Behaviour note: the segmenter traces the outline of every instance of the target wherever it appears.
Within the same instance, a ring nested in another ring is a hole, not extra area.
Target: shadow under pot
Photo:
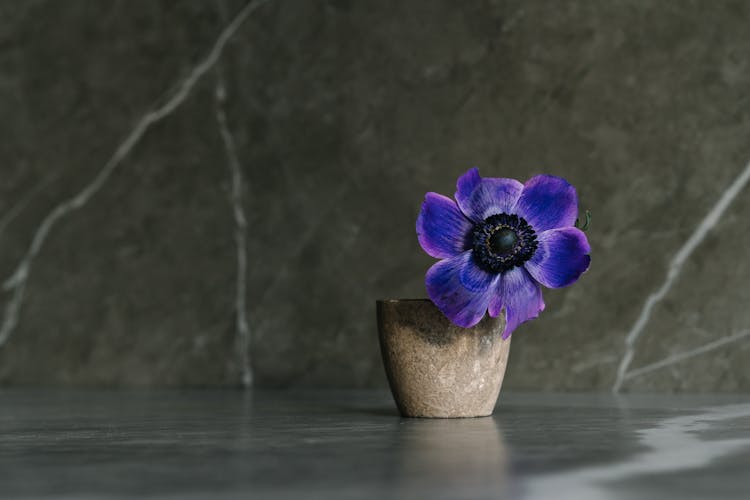
[[[428,299],[377,300],[377,317],[380,343],[385,369],[396,405],[403,416],[445,418],[489,416],[493,413],[503,381],[509,353],[510,339],[501,339],[505,324],[503,314],[496,318],[486,317],[472,328],[462,328],[455,325]]]

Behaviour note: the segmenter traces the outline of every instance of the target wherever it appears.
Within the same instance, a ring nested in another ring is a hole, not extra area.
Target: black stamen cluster
[[[491,216],[474,226],[472,233],[472,254],[475,261],[485,271],[496,273],[501,273],[522,265],[532,257],[537,248],[536,233],[526,220],[513,214],[503,213]]]

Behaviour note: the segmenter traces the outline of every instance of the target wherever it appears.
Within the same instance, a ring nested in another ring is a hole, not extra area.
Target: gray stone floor
[[[750,404],[745,396],[612,396],[591,394],[503,394],[494,418],[451,420],[400,419],[387,392],[304,392],[248,393],[228,391],[134,392],[61,391],[12,389],[0,391],[0,498],[257,498],[284,499],[393,498],[632,499],[636,498],[683,499],[750,499],[750,484],[746,472],[750,463]]]

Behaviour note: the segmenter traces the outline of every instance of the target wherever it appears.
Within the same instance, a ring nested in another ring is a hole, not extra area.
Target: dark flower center
[[[518,237],[512,229],[503,227],[493,233],[489,240],[489,247],[492,252],[497,255],[504,255],[510,253],[515,247],[518,241]]]
[[[536,233],[533,229],[523,218],[511,214],[501,213],[490,217],[475,225],[472,234],[472,255],[478,266],[488,272],[501,273],[522,265],[532,257],[537,247]]]

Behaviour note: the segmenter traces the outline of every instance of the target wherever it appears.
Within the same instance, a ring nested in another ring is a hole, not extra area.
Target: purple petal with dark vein
[[[463,213],[474,222],[480,222],[492,215],[503,213],[511,213],[523,189],[523,184],[514,179],[502,178],[482,178],[479,174],[477,168],[472,168],[457,180],[457,190],[455,194],[458,205]]]
[[[442,195],[430,192],[426,194],[420,213],[417,220],[416,229],[419,243],[426,253],[435,258],[448,258],[459,254],[469,248],[468,236],[474,226],[460,211],[455,201]]]
[[[567,286],[577,281],[581,274],[588,269],[590,262],[590,246],[584,232],[573,227],[544,231],[538,235],[538,247],[533,256],[525,265],[526,269],[536,281],[549,288],[558,288]]]
[[[488,275],[481,277],[466,268],[474,266],[471,256],[471,250],[457,256],[437,262],[427,271],[425,283],[428,295],[435,305],[455,324],[464,328],[468,328],[477,324],[482,318],[487,310],[492,290],[494,290],[499,280],[499,275]],[[468,289],[462,280],[461,276],[472,287]]]
[[[507,339],[521,323],[536,318],[545,307],[540,287],[522,267],[517,267],[501,275],[498,285],[502,303],[506,313],[506,324],[502,339]]]
[[[470,291],[477,292],[486,292],[498,277],[498,274],[485,271],[477,265],[472,252],[471,257],[466,260],[462,267],[459,277],[462,286]]]
[[[551,229],[562,227],[572,227],[578,215],[578,201],[575,188],[563,178],[549,175],[537,175],[528,180],[525,184],[522,192],[514,210],[516,214],[524,218],[534,229],[538,233]]]

